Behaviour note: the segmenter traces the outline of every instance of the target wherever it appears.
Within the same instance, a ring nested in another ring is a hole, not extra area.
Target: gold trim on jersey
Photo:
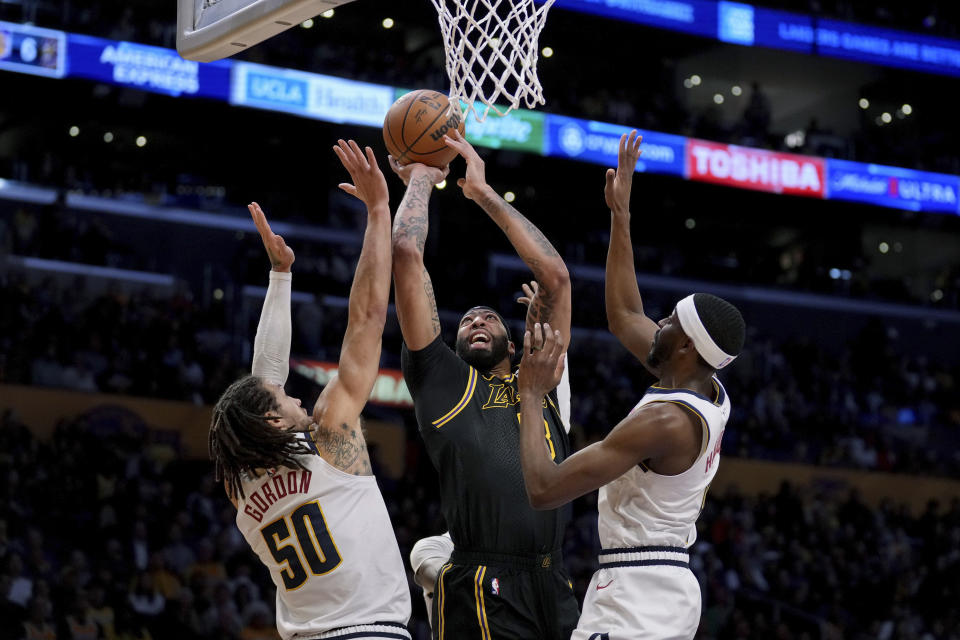
[[[688,410],[698,417],[702,424],[704,432],[704,436],[700,452],[697,457],[699,459],[706,451],[709,445],[710,435],[710,430],[708,422],[700,411],[696,407],[691,404],[681,400],[671,399],[656,399],[647,404],[658,403],[671,403],[684,408]]]
[[[471,366],[466,387],[463,395],[457,403],[448,413],[432,422],[433,426],[439,429],[449,422],[465,408],[471,399],[476,388],[477,378],[477,370]]]
[[[481,640],[491,640],[485,607],[483,585],[486,567],[484,566],[479,566],[475,575],[475,598],[477,610],[478,621],[481,632]]]
[[[439,590],[438,601],[439,629],[439,640],[444,640],[445,628],[444,608],[445,600],[445,596],[443,579],[447,571],[453,566],[452,563],[447,563],[442,568],[438,577]]]

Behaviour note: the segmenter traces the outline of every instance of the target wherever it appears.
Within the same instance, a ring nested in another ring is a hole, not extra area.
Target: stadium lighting
[[[313,27],[314,26],[314,22],[312,18],[308,18],[308,19],[302,22],[301,25],[304,29],[309,29]]]
[[[865,110],[869,108],[870,104],[869,100],[865,98],[861,98],[859,101],[859,105],[861,109]]]
[[[389,18],[385,18],[382,22],[382,25],[384,29],[391,29],[394,25],[395,23],[393,19],[388,17]]]
[[[690,77],[690,80],[693,86],[698,86],[701,84],[702,80],[700,76],[696,74],[695,74]]]
[[[443,190],[447,186],[447,182],[446,180],[442,180],[442,181],[438,183],[435,185],[438,190]]]
[[[686,228],[690,230],[694,229],[696,227],[696,223],[695,219],[691,218],[687,218],[684,223]]]
[[[80,130],[78,126],[71,126],[68,132],[71,137],[76,137],[80,134]]]
[[[904,115],[911,115],[913,110],[911,105],[909,104],[906,104],[902,105],[901,110],[902,111]]]
[[[219,288],[216,288],[213,292],[213,298],[218,301],[223,299],[224,297],[224,293],[223,289]]]
[[[507,191],[504,195],[504,200],[509,203],[510,203],[514,202],[516,198],[515,193],[511,191]]]
[[[738,85],[734,85],[731,89],[732,96],[733,95],[737,97],[738,97],[742,95],[742,88]]]
[[[931,301],[938,302],[943,299],[944,295],[942,289],[935,289],[931,294]]]
[[[723,104],[724,100],[724,98],[722,94],[718,93],[713,96],[713,101],[717,104]]]
[[[840,279],[841,275],[841,273],[840,269],[836,268],[831,268],[829,271],[829,277],[834,280]]]
[[[881,114],[881,118],[884,123],[889,123],[892,121],[892,117],[890,113],[889,112],[885,112]]]
[[[147,139],[146,137],[141,135],[137,137],[135,142],[138,148],[139,147],[144,147],[147,143]]]
[[[692,82],[689,78],[685,78],[687,79],[684,79],[683,84],[685,88],[690,89],[694,86]]]
[[[114,134],[112,132],[108,131],[108,132],[104,133],[103,138],[104,142],[108,143],[112,142],[114,138]]]
[[[321,16],[322,17],[328,19],[333,17],[335,13],[334,9],[330,9],[320,14]]]
[[[542,50],[542,54],[545,58],[549,58],[553,56],[554,52],[554,50],[550,47],[544,47]]]
[[[886,254],[889,252],[890,248],[889,244],[887,242],[883,241],[879,243],[878,249],[881,254]]]

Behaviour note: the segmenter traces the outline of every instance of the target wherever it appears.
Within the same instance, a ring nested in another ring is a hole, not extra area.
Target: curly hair
[[[310,453],[309,446],[293,432],[279,429],[272,425],[266,413],[278,411],[279,406],[273,393],[256,376],[247,375],[232,383],[221,396],[214,408],[209,435],[208,446],[209,454],[215,465],[215,476],[217,481],[226,481],[231,496],[245,497],[242,488],[242,476],[246,474],[253,477],[259,476],[261,470],[284,466],[291,468],[305,468],[296,456]]]

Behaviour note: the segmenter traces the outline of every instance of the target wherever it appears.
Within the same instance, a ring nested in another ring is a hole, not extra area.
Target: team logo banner
[[[369,400],[376,403],[390,406],[407,408],[413,407],[413,400],[399,370],[387,369],[380,369]],[[325,386],[337,375],[338,365],[334,363],[304,359],[290,358],[291,369],[321,386]]]
[[[814,157],[761,150],[694,139],[689,139],[687,149],[688,179],[767,192],[820,198],[824,197],[826,172],[824,159]]]

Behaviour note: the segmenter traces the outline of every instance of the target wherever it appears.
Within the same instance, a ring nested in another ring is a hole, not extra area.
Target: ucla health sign
[[[253,107],[273,111],[282,111],[306,117],[332,122],[376,126],[381,126],[386,113],[393,101],[394,91],[392,87],[361,82],[317,74],[248,63],[235,63],[233,67],[233,78],[230,100],[231,104]]]
[[[67,76],[80,77],[172,96],[190,95],[225,100],[229,94],[231,61],[223,61],[203,64],[183,59],[172,49],[127,42],[121,42],[70,33],[67,40],[68,54]]]
[[[544,151],[545,155],[575,159],[611,167],[617,167],[619,145],[621,136],[630,131],[630,127],[547,114],[547,137]],[[636,171],[684,176],[685,137],[644,130],[638,130],[643,139],[641,146],[642,153],[636,167]]]
[[[836,160],[827,160],[827,198],[865,203],[880,206],[910,210],[958,214],[958,195],[960,191],[960,178],[955,176],[917,171],[901,168]]]

